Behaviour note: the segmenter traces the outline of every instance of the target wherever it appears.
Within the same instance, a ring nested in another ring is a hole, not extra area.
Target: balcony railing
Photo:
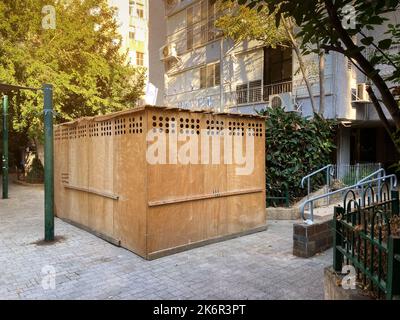
[[[237,105],[248,104],[262,102],[269,102],[269,97],[272,95],[290,92],[293,90],[293,85],[291,81],[290,82],[286,82],[269,85],[261,86],[249,87],[244,87],[238,86],[238,89],[234,92],[232,92],[233,98]]]
[[[209,93],[203,90],[198,90],[189,92],[185,92],[170,94],[167,97],[167,103],[180,108],[189,109],[217,109],[225,107],[231,107],[237,105],[241,105],[263,103],[269,101],[269,96],[275,94],[279,94],[288,92],[292,92],[293,87],[292,82],[285,82],[271,85],[259,86],[243,89],[239,89],[235,91],[225,91],[223,94],[223,100],[221,105],[221,97],[220,93]],[[189,93],[190,98],[186,99],[182,98]]]

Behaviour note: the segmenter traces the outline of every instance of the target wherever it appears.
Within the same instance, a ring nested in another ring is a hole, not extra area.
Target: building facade
[[[147,80],[155,86],[158,90],[156,104],[162,104],[164,99],[164,67],[158,56],[158,50],[166,42],[166,24],[164,8],[161,2],[146,0],[109,0],[110,6],[116,8],[116,16],[122,40],[122,45],[121,50],[127,54],[128,60],[131,65],[146,68],[147,76]]]
[[[160,51],[160,56],[165,68],[165,105],[193,109],[208,109],[246,113],[252,113],[268,107],[282,105],[289,111],[301,112],[304,117],[313,115],[309,94],[299,69],[298,60],[292,50],[282,48],[272,49],[256,41],[249,41],[237,44],[228,39],[224,39],[220,31],[215,28],[214,22],[222,14],[216,10],[215,0],[164,0],[167,25],[167,41]],[[325,118],[338,120],[337,149],[334,162],[346,164],[362,162],[379,162],[387,164],[396,160],[396,153],[387,134],[381,125],[378,116],[365,91],[367,79],[354,66],[347,58],[340,54],[330,53],[325,56]],[[318,55],[302,56],[307,69],[307,77],[311,83],[313,95],[319,108],[319,88]],[[370,35],[377,38],[384,33],[386,26],[384,25]],[[397,14],[391,14],[388,21],[397,21]],[[387,68],[383,67],[381,72],[388,72]]]

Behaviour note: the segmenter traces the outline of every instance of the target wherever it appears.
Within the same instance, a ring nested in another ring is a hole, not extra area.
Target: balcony
[[[288,81],[290,82],[286,82],[268,85],[263,86],[261,85],[249,84],[241,85],[237,86],[237,91],[228,93],[232,96],[227,100],[233,100],[233,105],[241,105],[261,103],[265,102],[269,102],[269,96],[279,94],[290,92],[293,90],[293,85],[292,81]]]
[[[242,106],[254,104],[268,103],[270,95],[292,92],[293,87],[293,83],[291,82],[286,82],[262,86],[262,85],[250,87],[246,84],[246,89],[241,89],[234,91],[225,91],[223,94],[223,99],[221,102],[221,94],[217,91],[210,91],[206,89],[183,92],[172,93],[167,95],[166,100],[168,105],[186,109],[211,109],[216,110],[238,106]]]

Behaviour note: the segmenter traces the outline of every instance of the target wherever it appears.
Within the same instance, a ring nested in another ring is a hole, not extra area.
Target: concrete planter
[[[345,275],[338,274],[334,271],[332,267],[328,267],[324,269],[324,299],[327,300],[375,300],[365,292],[360,289],[345,289],[340,285],[344,276]]]

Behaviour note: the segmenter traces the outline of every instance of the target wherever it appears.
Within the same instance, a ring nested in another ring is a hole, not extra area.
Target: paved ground
[[[28,187],[12,185],[10,189],[10,200],[0,200],[0,299],[7,299],[323,299],[323,268],[331,263],[331,251],[311,259],[303,259],[292,256],[292,222],[270,221],[268,231],[211,245],[151,261],[147,261],[124,249],[116,247],[82,230],[56,219],[56,234],[65,238],[52,246],[41,246],[34,243],[43,237],[43,190],[39,187]],[[55,289],[44,289],[43,284],[51,284],[51,275],[44,278],[46,270],[56,272]]]

